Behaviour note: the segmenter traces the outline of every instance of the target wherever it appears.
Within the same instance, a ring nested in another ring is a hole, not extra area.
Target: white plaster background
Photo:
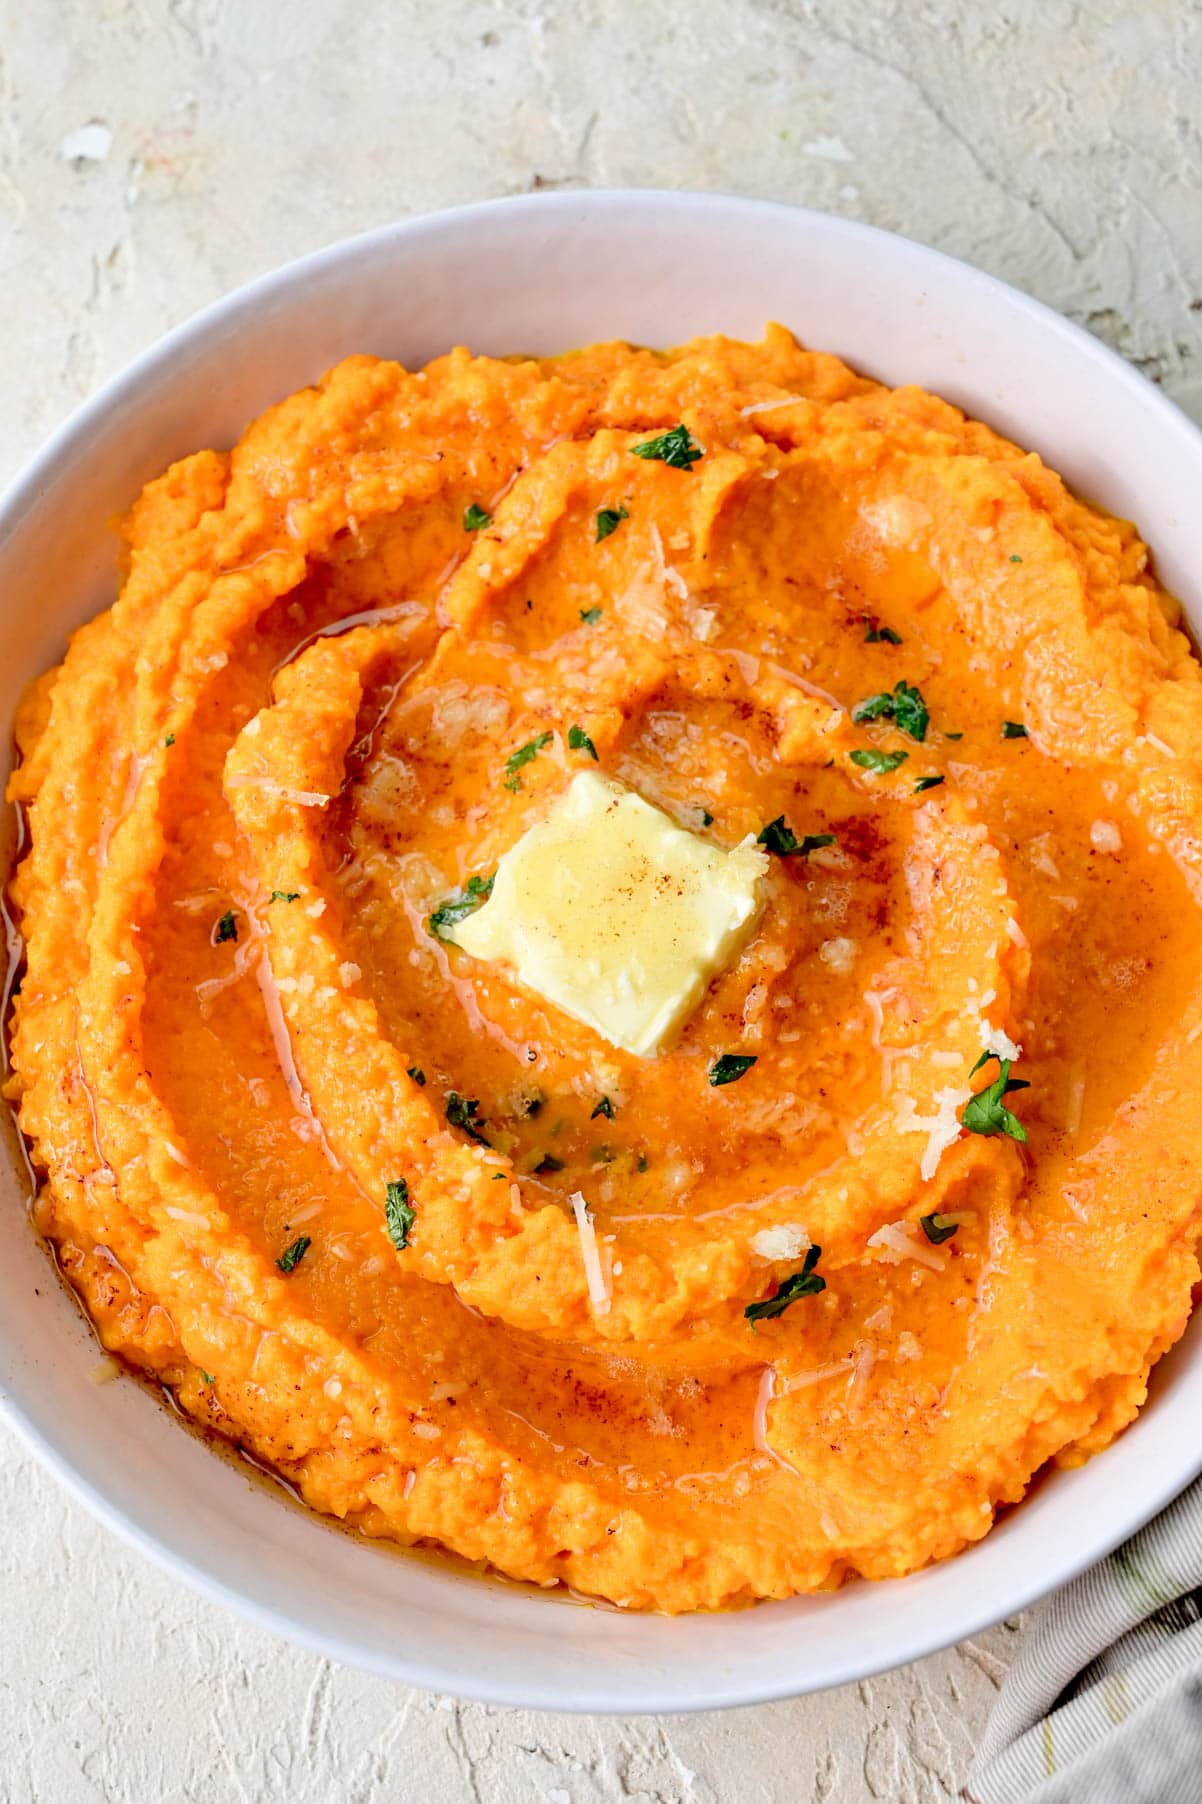
[[[1096,330],[1202,419],[1202,9],[1197,0],[863,3],[859,0],[511,0],[290,0],[0,0],[0,477],[6,477],[75,403],[171,324],[245,279],[332,239],[406,214],[540,186],[657,185],[724,189],[802,202],[906,232],[1000,274]],[[453,1704],[361,1676],[280,1644],[186,1593],[95,1527],[0,1429],[0,1797],[7,1804],[351,1803],[548,1800],[548,1804],[743,1804],[743,1800],[920,1803],[953,1797],[1018,1635],[1012,1624],[890,1676],[789,1705],[666,1721],[576,1719]]]

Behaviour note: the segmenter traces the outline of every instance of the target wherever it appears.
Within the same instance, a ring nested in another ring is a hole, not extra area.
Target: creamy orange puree
[[[1150,1366],[1184,1328],[1198,1271],[1202,695],[1198,667],[1133,529],[1080,503],[1042,463],[922,391],[888,391],[771,328],[760,346],[705,339],[664,354],[609,344],[545,362],[448,355],[420,372],[358,356],[263,416],[231,453],[199,452],[148,486],[124,524],[129,568],[115,607],[83,629],[22,707],[13,797],[28,807],[30,847],[11,885],[29,952],[13,1023],[14,1096],[42,1183],[35,1216],[108,1348],[170,1388],[188,1414],[286,1475],[311,1505],[373,1536],[437,1543],[519,1577],[676,1612],[907,1572],[980,1538],[1047,1460],[1072,1463],[1107,1445],[1144,1402]],[[539,821],[585,765],[620,781],[714,844],[731,847],[775,821],[835,844],[772,855],[756,931],[661,1056],[641,1060],[430,932],[429,916]],[[964,1125],[1005,1058],[1026,1087],[1004,1098],[1019,1134]],[[928,729],[852,712],[902,682],[920,693]],[[684,469],[631,451],[683,421],[703,454]],[[763,1320],[745,1314],[804,1268],[826,1282]],[[590,1209],[603,1288],[590,1284],[573,1195]],[[734,1083],[707,1081],[722,1053],[756,1059]],[[550,734],[507,786],[509,754]]]

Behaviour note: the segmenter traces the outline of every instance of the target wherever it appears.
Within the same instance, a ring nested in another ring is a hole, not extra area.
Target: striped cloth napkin
[[[1149,1525],[1100,1564],[1056,1593],[1046,1606],[1003,1683],[962,1796],[973,1804],[1197,1804],[1202,1800],[1202,1478]]]

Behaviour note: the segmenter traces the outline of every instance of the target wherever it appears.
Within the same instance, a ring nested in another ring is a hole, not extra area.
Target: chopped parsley
[[[617,509],[603,508],[596,513],[596,543],[600,543],[614,532],[621,522],[629,518],[629,512],[623,503]]]
[[[218,920],[216,928],[215,943],[219,944],[230,941],[236,942],[238,938],[237,918],[234,910],[227,910]]]
[[[401,1178],[387,1183],[386,1190],[385,1216],[388,1233],[394,1246],[399,1252],[408,1246],[410,1232],[416,1219],[415,1212],[410,1204],[407,1180]]]
[[[589,1119],[594,1120],[601,1116],[610,1120],[614,1120],[614,1107],[608,1095],[603,1095],[592,1110]]]
[[[703,808],[701,812],[702,818],[701,823],[704,829],[712,825],[715,818],[708,809]]]
[[[564,1162],[546,1152],[542,1157],[539,1162],[534,1168],[534,1175],[558,1172],[564,1170]]]
[[[951,741],[960,741],[963,737],[963,731],[955,732],[947,731],[944,736]]]
[[[445,1113],[449,1125],[460,1128],[479,1144],[487,1146],[489,1143],[481,1129],[478,1100],[465,1098],[453,1091],[446,1096]]]
[[[902,678],[891,692],[879,692],[858,704],[852,711],[852,719],[857,725],[883,718],[894,721],[899,729],[918,742],[924,741],[929,722],[929,711],[920,691]]]
[[[783,813],[764,826],[757,836],[757,843],[779,856],[798,854],[804,856],[813,851],[836,843],[837,835],[830,833],[804,836],[799,840],[786,822]]]
[[[870,749],[851,751],[850,756],[851,761],[861,768],[877,774],[887,774],[897,769],[909,756],[905,751],[884,752]]]
[[[1003,739],[1024,739],[1028,737],[1028,732],[1024,724],[1007,720],[1002,723],[1001,735]]]
[[[796,1300],[822,1292],[826,1287],[826,1280],[814,1270],[823,1250],[817,1245],[811,1245],[807,1251],[801,1270],[784,1280],[771,1297],[745,1307],[744,1315],[754,1328],[759,1321],[780,1317]]]
[[[174,732],[170,732],[166,737],[163,743],[165,747],[170,748],[176,743],[176,736]]]
[[[276,1261],[278,1269],[285,1274],[290,1274],[304,1257],[311,1245],[311,1236],[301,1235],[291,1243]]]
[[[1012,1061],[1002,1059],[996,1054],[984,1052],[973,1069],[974,1073],[991,1058],[998,1058],[999,1074],[995,1080],[976,1094],[965,1106],[961,1118],[962,1126],[968,1131],[986,1136],[1004,1134],[1017,1141],[1025,1143],[1029,1137],[1023,1124],[1004,1104],[1004,1097],[1009,1093],[1030,1087],[1027,1081],[1009,1078]]]
[[[660,461],[671,467],[687,471],[703,454],[703,448],[693,441],[686,426],[683,423],[649,440],[630,448],[632,454],[646,460]]]
[[[920,793],[936,786],[942,785],[946,780],[944,775],[926,775],[917,779],[915,783],[915,793]]]
[[[753,1055],[723,1054],[711,1066],[708,1073],[708,1083],[714,1087],[723,1086],[738,1080],[757,1062],[757,1057]]]
[[[1022,556],[1018,554],[1010,554],[1009,561],[1013,563],[1019,563],[1023,562]]]
[[[492,515],[480,507],[475,502],[465,508],[463,516],[463,526],[465,531],[474,532],[479,530],[491,522]]]
[[[595,625],[602,619],[603,609],[599,606],[593,606],[579,611],[579,618],[584,624]]]
[[[201,1369],[200,1374],[203,1382],[207,1385],[212,1385],[215,1381],[215,1376]]]
[[[872,643],[885,642],[895,646],[903,642],[901,637],[893,628],[879,626],[876,622],[866,621],[868,629],[865,634],[865,643]]]
[[[573,725],[569,728],[567,744],[570,750],[584,750],[593,761],[599,761],[595,745],[587,733],[577,725]]]
[[[534,759],[542,749],[551,742],[553,736],[550,731],[545,731],[511,753],[506,760],[505,766],[506,774],[504,787],[515,794],[521,786],[520,770]]]
[[[920,1217],[920,1224],[927,1240],[934,1245],[940,1245],[956,1234],[959,1223],[950,1221],[944,1216],[937,1213]]]
[[[419,1087],[424,1087],[427,1081],[424,1071],[415,1064],[407,1068],[407,1073],[413,1082]]]
[[[466,886],[442,904],[430,916],[427,923],[428,932],[435,938],[446,939],[445,929],[455,925],[476,910],[491,894],[495,879],[492,875],[486,878],[475,875],[468,878]]]
[[[270,897],[270,902],[273,903],[280,901],[290,903],[298,899],[301,892],[293,891],[272,890]]]

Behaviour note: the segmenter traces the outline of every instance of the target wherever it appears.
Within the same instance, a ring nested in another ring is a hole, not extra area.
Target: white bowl
[[[0,716],[9,721],[22,684],[60,655],[68,631],[113,600],[116,577],[110,522],[169,460],[205,445],[228,446],[253,415],[351,352],[372,352],[417,364],[459,342],[483,352],[550,351],[614,336],[660,345],[714,330],[754,339],[770,318],[888,383],[920,382],[1042,454],[1079,492],[1140,523],[1164,582],[1202,619],[1202,436],[1159,392],[1091,337],[998,282],[923,247],[847,221],[761,203],[707,195],[597,192],[505,200],[405,223],[334,247],[247,287],[174,332],[84,406],[52,440],[0,506]],[[135,1383],[91,1383],[98,1350],[24,1222],[26,1183],[17,1158],[2,1176],[8,1223],[0,1269],[0,1389],[28,1443],[97,1516],[202,1592],[326,1655],[409,1682],[495,1702],[584,1711],[676,1711],[752,1703],[834,1685],[916,1658],[1010,1614],[1094,1561],[1168,1502],[1202,1467],[1202,1321],[1157,1371],[1149,1407],[1115,1446],[1084,1469],[1050,1476],[978,1546],[917,1576],[725,1615],[671,1619],[584,1608],[356,1542],[292,1506],[185,1432]]]

